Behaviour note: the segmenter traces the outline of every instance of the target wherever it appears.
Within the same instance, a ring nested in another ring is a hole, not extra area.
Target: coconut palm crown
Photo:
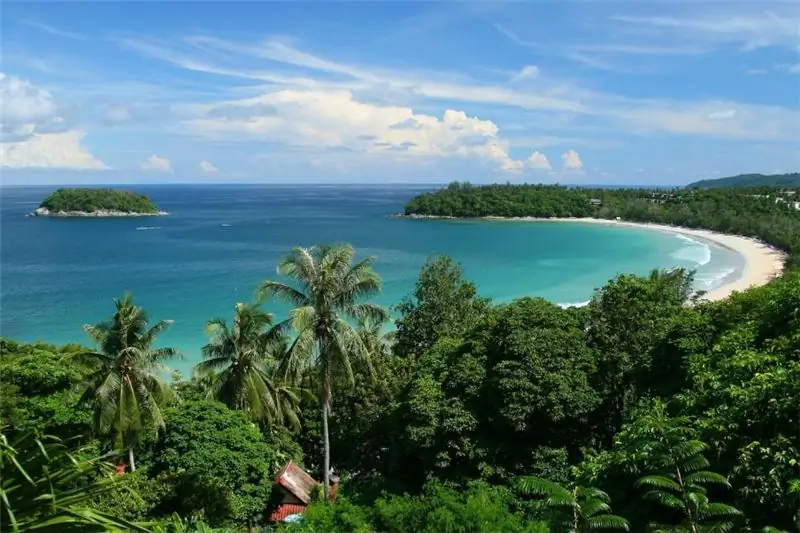
[[[354,251],[350,244],[307,248],[296,247],[279,263],[278,274],[290,278],[291,284],[280,281],[265,281],[258,288],[259,300],[272,296],[291,303],[294,307],[281,327],[294,330],[296,336],[290,347],[283,365],[283,375],[301,376],[310,370],[317,389],[322,410],[324,451],[324,470],[325,486],[329,486],[330,464],[330,452],[328,426],[334,383],[354,384],[353,364],[356,360],[370,368],[371,347],[365,344],[355,324],[360,321],[383,322],[388,318],[387,310],[366,300],[378,293],[381,287],[380,279],[372,267],[373,258],[369,257],[354,263]]]
[[[217,399],[232,409],[241,411],[253,422],[264,423],[285,422],[295,428],[300,427],[296,409],[299,400],[296,389],[280,379],[278,375],[279,364],[284,358],[287,347],[287,338],[279,328],[273,327],[272,315],[260,309],[258,304],[236,303],[234,317],[231,326],[222,318],[211,319],[207,324],[206,331],[211,341],[202,348],[204,360],[194,368],[198,376],[211,376],[211,384],[208,390],[208,397]]]
[[[162,378],[168,371],[164,363],[171,358],[181,357],[177,349],[166,347],[154,348],[157,336],[169,327],[173,321],[163,320],[151,325],[148,316],[142,308],[134,304],[131,294],[127,294],[120,300],[114,300],[116,311],[111,320],[95,325],[85,325],[84,330],[97,345],[98,351],[75,356],[95,369],[87,378],[84,384],[86,389],[81,401],[91,404],[93,411],[93,426],[98,434],[110,437],[114,445],[125,447],[128,451],[131,470],[135,470],[134,448],[143,430],[152,429],[157,435],[159,429],[164,427],[162,408],[176,399],[174,392]]]

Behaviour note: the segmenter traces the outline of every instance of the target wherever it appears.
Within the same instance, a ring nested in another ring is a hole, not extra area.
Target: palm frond
[[[518,479],[516,484],[519,491],[523,494],[531,495],[550,496],[558,495],[559,496],[572,498],[572,493],[567,489],[558,484],[546,479],[533,476],[526,476]]]
[[[661,489],[665,489],[677,492],[681,491],[681,486],[675,481],[665,476],[655,475],[648,476],[645,476],[636,481],[635,485],[638,487],[647,487]]]
[[[731,517],[742,516],[743,514],[740,510],[732,506],[721,503],[709,503],[703,507],[702,512],[704,516],[711,517]]]
[[[589,530],[606,529],[615,529],[629,531],[630,525],[628,521],[620,516],[608,514],[604,514],[596,516],[585,519]]]
[[[705,484],[718,484],[730,487],[730,483],[726,477],[714,472],[708,471],[696,471],[685,476],[684,481],[687,485],[692,484],[692,485]]]
[[[644,494],[644,498],[650,500],[655,501],[666,507],[682,510],[685,508],[685,503],[681,499],[674,495],[663,491],[653,490],[655,491],[650,491]]]
[[[257,287],[257,301],[262,302],[271,296],[279,300],[283,300],[295,305],[306,305],[308,302],[308,297],[301,291],[284,283],[273,281],[264,281]]]
[[[3,514],[2,520],[14,531],[70,532],[75,531],[148,531],[144,527],[92,510],[89,503],[92,499],[114,487],[115,476],[110,475],[114,467],[100,458],[77,460],[69,453],[63,442],[53,437],[34,438],[31,434],[23,434],[10,443],[5,435],[0,434],[0,453],[2,457],[2,474],[0,483],[0,498]],[[91,482],[85,480],[93,478],[98,480]]]

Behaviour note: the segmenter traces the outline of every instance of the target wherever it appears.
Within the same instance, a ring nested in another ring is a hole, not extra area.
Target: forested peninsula
[[[419,195],[411,199],[405,206],[404,215],[409,217],[492,218],[579,218],[620,219],[633,222],[652,223],[703,229],[756,238],[789,254],[788,267],[800,267],[800,187],[796,189],[782,187],[653,190],[639,189],[594,189],[567,187],[555,185],[476,185],[455,182],[440,190]]]
[[[57,190],[45,198],[34,212],[34,216],[75,217],[101,217],[166,215],[147,196],[129,191],[105,188],[63,188]]]
[[[757,174],[743,174],[735,176],[702,180],[688,184],[685,188],[716,188],[735,187],[742,188],[765,187],[791,187],[800,188],[800,173],[788,173],[771,175]]]

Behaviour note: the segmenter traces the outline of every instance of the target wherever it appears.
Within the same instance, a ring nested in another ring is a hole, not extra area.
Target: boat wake
[[[160,230],[161,228],[162,227],[150,226],[142,226],[136,228],[137,231],[141,231]]]

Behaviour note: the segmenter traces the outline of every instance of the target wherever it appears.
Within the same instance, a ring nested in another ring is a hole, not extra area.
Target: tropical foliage
[[[300,401],[296,391],[282,380],[278,369],[287,351],[287,339],[280,329],[273,327],[272,315],[263,311],[256,305],[236,303],[234,321],[230,327],[222,318],[208,321],[206,331],[212,340],[203,349],[204,361],[198,364],[195,369],[198,374],[209,377],[208,397],[217,399],[232,409],[241,410],[251,421],[269,423],[284,421],[295,427],[300,426],[294,406]]]
[[[543,503],[546,508],[553,510],[562,517],[560,525],[566,531],[570,533],[578,533],[597,530],[629,530],[629,523],[624,518],[611,514],[610,499],[606,493],[596,488],[577,485],[567,488],[542,478],[531,476],[521,478],[518,482],[518,486],[521,493],[534,495],[543,497]]]
[[[3,531],[12,530],[11,511],[19,531],[52,521],[64,530],[210,531],[267,528],[305,532],[546,532],[610,530],[691,532],[720,531],[797,531],[800,520],[800,424],[800,272],[790,272],[772,282],[718,302],[692,302],[691,272],[677,271],[618,276],[597,290],[587,307],[565,309],[539,298],[523,298],[497,305],[483,297],[449,258],[430,258],[412,293],[395,310],[396,331],[387,332],[386,311],[371,302],[381,283],[369,259],[358,259],[350,246],[294,249],[280,265],[278,279],[259,286],[262,305],[236,304],[233,321],[211,320],[203,361],[190,380],[164,381],[163,365],[175,352],[156,343],[168,322],[152,323],[128,296],[119,301],[111,321],[87,328],[97,349],[0,341],[0,413],[3,425]],[[303,465],[315,479],[324,480],[333,467],[341,480],[334,502],[312,502],[298,524],[269,525],[269,515],[282,496],[274,491],[274,476],[289,459]],[[110,447],[123,451],[118,461],[140,462],[137,471],[112,476],[101,451]],[[269,296],[288,300],[293,306],[287,317],[272,320]]]
[[[54,437],[45,436],[38,438],[29,433],[23,433],[10,441],[5,434],[0,434],[0,466],[2,473],[0,484],[0,503],[2,510],[0,521],[3,531],[25,532],[36,531],[56,533],[74,531],[148,531],[142,527],[91,508],[92,498],[112,489],[114,484],[113,467],[101,458],[80,459],[73,456],[62,441]]]
[[[127,294],[120,300],[115,300],[116,312],[110,320],[96,325],[85,325],[84,330],[97,345],[100,350],[93,352],[82,352],[74,356],[95,370],[85,378],[86,390],[81,401],[91,405],[93,410],[93,426],[98,435],[108,435],[115,445],[126,448],[129,454],[130,468],[135,471],[134,447],[145,430],[156,432],[164,426],[163,407],[176,399],[174,392],[162,379],[161,375],[166,372],[165,361],[179,356],[179,351],[168,347],[154,348],[157,336],[171,325],[171,321],[163,320],[151,325],[148,317],[144,310],[134,304],[131,295]]]
[[[329,486],[330,466],[330,449],[328,424],[335,382],[354,385],[353,362],[359,362],[371,369],[370,343],[364,343],[364,337],[348,320],[365,321],[380,324],[388,318],[386,311],[378,305],[365,301],[380,291],[380,279],[371,267],[372,257],[354,263],[354,249],[349,245],[316,247],[310,249],[296,248],[282,260],[278,268],[278,273],[291,279],[294,285],[278,281],[265,281],[257,288],[261,300],[271,295],[289,302],[295,306],[285,324],[297,333],[287,355],[285,376],[309,376],[317,389],[322,411],[324,458],[323,468],[324,486]]]

